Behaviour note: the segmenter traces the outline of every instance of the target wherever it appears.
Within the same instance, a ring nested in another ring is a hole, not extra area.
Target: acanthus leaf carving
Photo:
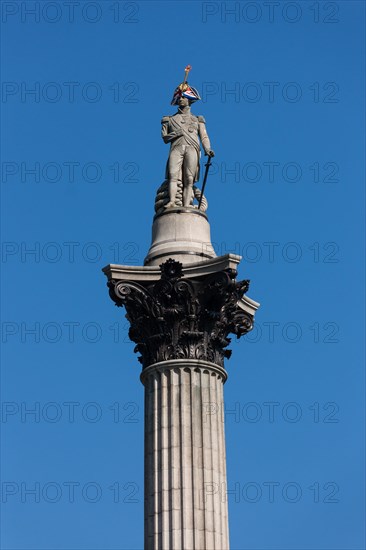
[[[169,259],[160,266],[162,275],[158,281],[144,285],[131,281],[120,281],[112,279],[108,282],[110,295],[117,306],[126,308],[126,317],[130,323],[129,336],[136,345],[134,351],[140,353],[139,361],[145,367],[157,362],[173,359],[201,359],[223,366],[224,358],[229,358],[232,352],[226,348],[231,340],[228,336],[231,332],[239,338],[253,328],[253,318],[239,307],[238,303],[249,287],[249,280],[236,282],[234,270],[221,271],[211,276],[193,280],[184,279],[181,263]]]

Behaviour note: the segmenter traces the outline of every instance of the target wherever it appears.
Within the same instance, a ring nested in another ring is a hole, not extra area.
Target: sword
[[[207,162],[205,165],[206,168],[205,171],[202,187],[200,199],[199,200],[198,209],[200,209],[201,204],[205,187],[207,179],[209,169],[211,165],[211,161],[212,157],[210,155]]]

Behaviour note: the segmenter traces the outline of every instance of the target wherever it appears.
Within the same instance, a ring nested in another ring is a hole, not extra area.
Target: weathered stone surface
[[[170,143],[170,150],[166,170],[166,177],[168,184],[169,202],[163,203],[165,208],[173,208],[178,205],[187,206],[191,206],[194,199],[193,184],[199,179],[200,163],[200,142],[201,142],[207,156],[213,157],[214,153],[211,148],[210,141],[206,129],[206,125],[204,117],[191,114],[190,106],[192,102],[187,98],[182,96],[177,100],[178,110],[174,115],[162,117],[162,137],[165,143]],[[179,189],[179,184],[181,184],[181,196],[177,196]]]
[[[145,388],[145,550],[229,550],[227,499],[221,489],[226,486],[225,440],[223,416],[223,385],[227,375],[224,369],[206,361],[192,360],[172,360],[152,365],[142,371],[141,378]]]
[[[170,199],[169,194],[169,180],[164,180],[164,181],[157,190],[156,194],[155,203],[155,211],[157,215],[163,212]],[[201,212],[206,212],[208,207],[208,203],[207,198],[203,195],[201,190],[195,185],[193,185],[193,196],[198,202]],[[183,206],[183,181],[178,181],[177,187],[177,191],[175,201],[176,206]]]
[[[205,260],[216,257],[215,252],[211,243],[210,226],[207,217],[202,211],[192,207],[185,208],[170,208],[155,216],[152,229],[152,243],[144,262],[147,265],[159,265],[170,257],[185,264]]]
[[[115,279],[121,281],[131,281],[140,282],[144,284],[154,282],[160,279],[161,275],[160,265],[155,265],[135,266],[115,264],[110,264],[102,269],[108,279]],[[238,255],[232,253],[213,258],[209,260],[199,260],[193,263],[187,264],[183,263],[182,273],[187,278],[200,278],[226,269],[236,270],[242,258]],[[172,258],[179,261],[173,254]]]

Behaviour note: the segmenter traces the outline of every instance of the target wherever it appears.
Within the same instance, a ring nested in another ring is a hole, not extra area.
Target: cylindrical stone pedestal
[[[177,207],[167,209],[163,212],[155,216],[152,229],[152,243],[144,262],[145,265],[159,265],[169,258],[173,258],[177,261],[187,264],[202,261],[216,257],[216,255],[211,243],[210,226],[206,214],[194,207]]]
[[[140,377],[145,387],[145,550],[228,550],[229,546],[227,501],[226,494],[226,462],[223,408],[223,384],[227,377],[226,370],[208,361],[189,359],[175,359],[154,364],[144,369]]]

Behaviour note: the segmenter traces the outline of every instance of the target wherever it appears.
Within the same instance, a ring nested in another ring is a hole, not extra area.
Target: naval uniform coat
[[[178,111],[175,115],[162,117],[162,137],[165,143],[171,143],[169,157],[173,151],[179,152],[183,155],[195,155],[196,168],[194,176],[194,182],[198,181],[200,168],[200,140],[206,154],[211,149],[209,139],[207,133],[205,120],[203,116],[196,116],[191,113],[183,114]],[[169,179],[169,158],[166,168],[166,179]]]

